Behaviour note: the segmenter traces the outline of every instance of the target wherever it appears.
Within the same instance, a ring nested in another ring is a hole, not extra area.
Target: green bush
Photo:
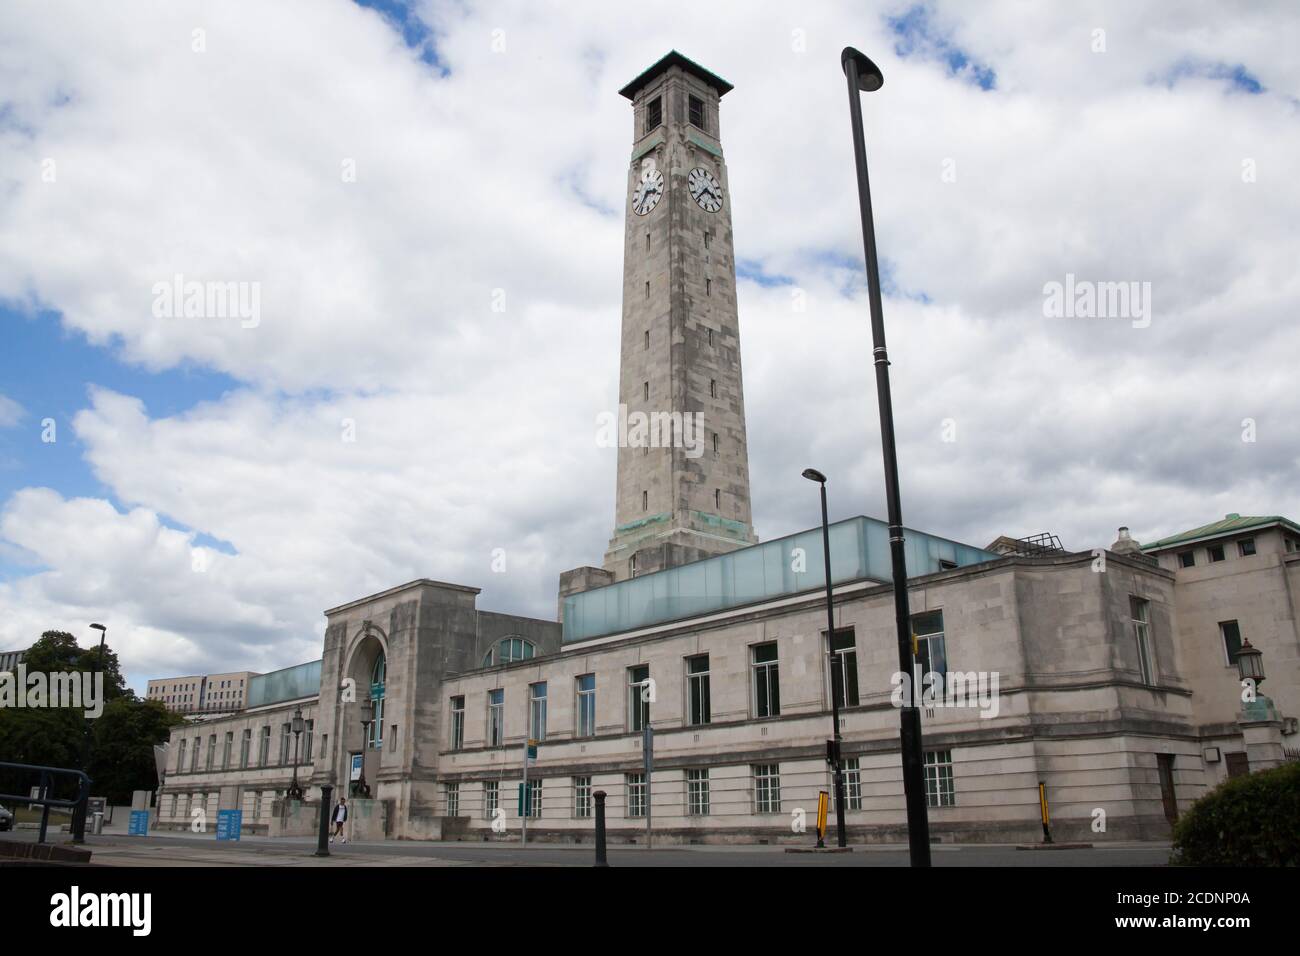
[[[1300,866],[1300,763],[1292,762],[1275,768],[1228,780],[1195,803],[1173,828],[1173,863],[1190,866]]]

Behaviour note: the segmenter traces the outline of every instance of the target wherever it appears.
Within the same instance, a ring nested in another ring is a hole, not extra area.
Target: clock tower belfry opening
[[[720,138],[719,103],[732,85],[673,50],[619,91],[633,106],[633,145],[627,176],[619,408],[620,427],[614,530],[602,568],[616,581],[744,547],[757,541],[752,526],[729,184]]]

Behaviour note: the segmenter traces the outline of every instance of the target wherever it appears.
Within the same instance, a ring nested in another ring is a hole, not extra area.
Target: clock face
[[[697,167],[690,172],[687,183],[690,194],[700,207],[711,213],[715,213],[722,207],[722,187],[718,180],[707,170],[701,167]]]
[[[663,194],[664,178],[661,172],[653,167],[643,173],[640,181],[633,195],[632,205],[635,213],[644,216],[653,210]]]

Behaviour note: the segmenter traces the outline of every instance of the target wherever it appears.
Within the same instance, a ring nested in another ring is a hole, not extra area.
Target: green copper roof
[[[639,90],[673,66],[677,66],[700,79],[715,89],[720,97],[733,89],[733,85],[673,49],[668,54],[644,71],[619,91],[620,95],[632,100]]]
[[[1300,532],[1300,526],[1286,518],[1281,516],[1243,516],[1232,512],[1221,520],[1143,545],[1141,550],[1148,551],[1167,548],[1178,544],[1191,542],[1269,525],[1281,524]]]

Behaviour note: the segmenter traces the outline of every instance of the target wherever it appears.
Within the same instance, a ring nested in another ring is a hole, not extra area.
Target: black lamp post
[[[287,798],[301,802],[303,798],[303,792],[298,782],[297,773],[299,758],[299,746],[300,736],[304,728],[304,721],[302,715],[301,707],[296,707],[291,726],[294,737],[294,758],[292,783],[287,794]]]
[[[362,731],[362,745],[361,749],[362,761],[361,775],[358,781],[354,782],[351,789],[353,795],[355,796],[366,788],[364,767],[366,751],[370,748],[369,736],[370,732],[370,726],[373,722],[375,711],[375,705],[374,700],[368,697],[360,704]]]
[[[841,739],[839,713],[839,700],[843,683],[841,676],[842,658],[835,648],[831,563],[830,558],[828,514],[826,488],[827,477],[815,469],[809,468],[802,472],[803,477],[820,485],[826,590],[827,636],[831,674],[831,689],[833,720],[833,735],[829,755],[833,766],[838,846],[842,848],[846,847],[845,794],[842,770]]]
[[[883,75],[879,67],[855,48],[845,47],[840,59],[847,81],[868,286],[887,502],[899,663],[909,687],[913,686],[914,669],[900,494],[890,386],[881,301],[881,294],[860,99],[860,92],[875,92],[883,86]],[[920,712],[914,699],[900,710],[900,739],[911,865],[930,867],[929,833],[923,770]]]
[[[83,802],[74,811],[71,832],[71,842],[79,844],[84,842],[87,809],[87,805]],[[106,627],[98,623],[92,623],[89,628],[99,631],[101,635],[97,658],[92,658],[91,665],[92,685],[100,663],[103,659],[106,634]],[[87,717],[85,721],[83,735],[82,771],[88,773],[91,754],[91,736]]]

